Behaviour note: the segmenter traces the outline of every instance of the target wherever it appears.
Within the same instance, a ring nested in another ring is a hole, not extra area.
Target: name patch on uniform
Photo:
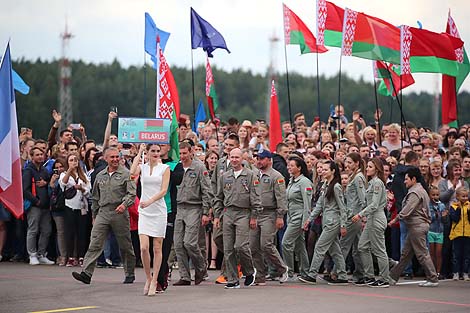
[[[190,172],[189,175],[189,177],[194,178],[198,177],[197,176],[196,173],[192,172]]]
[[[374,186],[374,192],[377,193],[380,191],[380,186]]]
[[[263,183],[270,183],[270,179],[268,178],[264,178],[263,181]]]
[[[279,184],[285,184],[285,180],[281,178],[282,179],[278,179],[277,182]]]
[[[117,174],[113,175],[113,178],[117,180],[121,180],[122,179],[122,175],[120,174]]]

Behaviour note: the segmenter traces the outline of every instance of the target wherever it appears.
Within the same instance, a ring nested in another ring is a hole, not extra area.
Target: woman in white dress
[[[139,208],[139,214],[138,229],[141,253],[141,257],[146,277],[146,282],[144,288],[144,295],[154,296],[156,292],[158,273],[161,265],[162,257],[162,243],[165,236],[167,220],[167,209],[164,197],[167,192],[170,176],[170,171],[169,167],[161,162],[160,155],[160,146],[156,144],[141,144],[138,155],[134,159],[130,172],[132,177],[141,176],[142,191]],[[149,237],[153,237],[153,250],[154,254],[153,267],[154,276],[151,275],[150,266]],[[147,163],[141,164],[141,158],[144,150],[147,150]]]

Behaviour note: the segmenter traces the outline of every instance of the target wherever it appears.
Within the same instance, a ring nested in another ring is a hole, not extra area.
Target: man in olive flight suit
[[[124,263],[125,279],[123,283],[128,284],[134,282],[135,278],[134,270],[136,260],[131,240],[128,208],[134,203],[136,195],[136,184],[130,177],[129,171],[124,167],[119,164],[119,152],[117,148],[109,147],[104,152],[104,156],[108,166],[96,176],[92,194],[92,214],[94,221],[91,236],[91,241],[87,252],[84,258],[83,272],[73,272],[72,274],[75,279],[86,284],[90,284],[97,260],[103,251],[103,247],[109,232],[112,228],[118,242]]]

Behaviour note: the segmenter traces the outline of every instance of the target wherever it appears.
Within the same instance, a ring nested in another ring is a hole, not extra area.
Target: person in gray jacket
[[[300,261],[299,268],[301,275],[306,275],[309,266],[308,257],[305,244],[305,237],[301,227],[306,220],[310,212],[313,189],[313,183],[307,178],[308,172],[305,162],[299,156],[291,156],[288,160],[288,169],[291,177],[287,189],[287,204],[288,208],[287,215],[287,226],[282,243],[282,249],[284,260],[288,268],[288,274],[289,278],[293,278],[294,270],[294,251]]]
[[[326,182],[324,187],[314,209],[307,220],[304,224],[304,230],[308,230],[308,224],[322,213],[322,232],[316,244],[313,259],[307,275],[303,275],[299,277],[300,281],[311,284],[316,284],[316,276],[325,256],[328,251],[335,263],[338,275],[336,280],[330,280],[327,284],[336,285],[348,285],[345,267],[345,261],[339,243],[339,234],[343,237],[347,234],[346,225],[347,219],[349,212],[344,202],[344,197],[342,188],[340,184],[341,180],[338,166],[332,161],[326,161],[323,165],[323,176]]]
[[[345,159],[345,167],[349,177],[345,192],[345,203],[350,210],[352,215],[356,215],[366,207],[366,195],[367,183],[363,173],[364,173],[364,163],[359,154],[354,152],[349,154]],[[355,269],[353,275],[354,282],[362,281],[364,277],[364,270],[361,257],[358,251],[358,244],[361,237],[362,229],[361,223],[354,223],[348,218],[346,225],[347,232],[345,236],[340,239],[340,244],[343,256],[345,260],[352,248],[352,256],[354,261]],[[332,272],[336,272],[334,268]]]
[[[405,267],[411,260],[414,254],[425,271],[427,281],[418,285],[422,287],[437,287],[439,283],[436,271],[431,259],[427,246],[426,238],[431,220],[429,216],[429,195],[417,180],[420,174],[419,169],[414,167],[408,169],[405,175],[405,182],[408,192],[403,201],[403,206],[401,211],[394,219],[389,222],[389,226],[393,225],[399,219],[405,222],[409,233],[406,239],[399,263],[390,271],[391,284],[396,283]]]
[[[284,216],[287,211],[287,205],[285,179],[281,173],[272,168],[272,154],[267,150],[257,153],[257,166],[259,170],[259,177],[261,188],[261,201],[263,209],[258,218],[258,227],[250,232],[250,246],[254,263],[258,273],[255,283],[257,285],[265,285],[266,281],[266,269],[265,260],[269,261],[277,275],[280,275],[280,283],[285,282],[288,278],[288,269],[276,248],[274,241],[277,230],[283,228],[284,224]]]
[[[387,204],[387,195],[384,182],[385,180],[383,167],[381,159],[374,158],[369,160],[367,164],[366,173],[369,179],[368,186],[366,193],[366,202],[367,206],[352,218],[352,222],[361,225],[359,222],[362,218],[367,218],[366,225],[359,240],[358,248],[364,268],[364,278],[356,283],[356,285],[369,285],[370,287],[383,288],[389,287],[389,266],[385,243],[385,230],[387,226],[387,219],[384,211]],[[372,254],[377,258],[380,279],[375,281]]]
[[[220,228],[220,218],[223,210],[224,217],[223,228],[224,256],[226,265],[227,283],[225,289],[231,289],[240,288],[237,266],[237,254],[245,277],[244,286],[250,286],[254,284],[256,276],[256,270],[253,265],[252,255],[250,250],[249,237],[250,229],[255,229],[257,225],[257,218],[262,209],[261,205],[260,188],[260,184],[256,174],[249,169],[242,166],[242,153],[239,148],[235,148],[230,153],[230,161],[232,168],[223,174],[218,183],[217,193],[214,205],[215,214],[214,223],[215,228]]]

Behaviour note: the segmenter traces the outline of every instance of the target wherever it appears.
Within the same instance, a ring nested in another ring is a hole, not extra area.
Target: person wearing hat
[[[282,174],[272,168],[272,154],[268,150],[264,150],[256,155],[257,160],[256,164],[259,170],[259,177],[261,188],[261,204],[263,208],[262,212],[258,216],[258,227],[250,232],[250,246],[255,267],[257,270],[257,278],[255,282],[256,285],[265,285],[266,270],[265,258],[269,260],[276,272],[280,274],[280,283],[285,282],[288,278],[288,269],[278,252],[274,243],[277,230],[283,228],[284,224],[284,216],[287,211],[287,204],[285,180]]]
[[[244,286],[251,286],[255,283],[256,275],[250,248],[249,233],[251,229],[256,229],[258,215],[262,211],[260,191],[260,184],[256,174],[252,171],[242,165],[242,152],[239,148],[235,148],[230,153],[230,161],[232,168],[223,174],[218,181],[216,198],[214,204],[214,228],[220,228],[220,218],[222,211],[224,216],[223,227],[224,256],[226,267],[227,283],[225,289],[236,289],[240,288],[238,271],[237,270],[237,255],[245,277]]]

